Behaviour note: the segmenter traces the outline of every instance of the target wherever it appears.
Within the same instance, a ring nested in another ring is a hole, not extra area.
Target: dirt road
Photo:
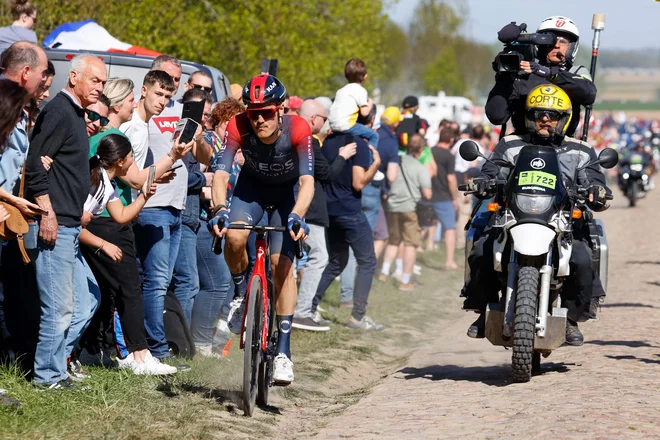
[[[611,249],[608,294],[607,301],[601,310],[599,322],[580,324],[586,340],[583,347],[562,347],[542,362],[542,372],[526,384],[512,384],[509,380],[510,351],[491,346],[487,341],[470,339],[464,334],[475,315],[459,311],[460,303],[457,297],[454,319],[438,330],[438,338],[414,353],[405,367],[392,373],[356,404],[329,421],[314,438],[323,439],[355,438],[402,439],[480,439],[531,438],[548,439],[619,439],[660,438],[660,231],[657,216],[660,192],[656,190],[631,210],[619,194],[611,209],[599,215],[605,222]]]

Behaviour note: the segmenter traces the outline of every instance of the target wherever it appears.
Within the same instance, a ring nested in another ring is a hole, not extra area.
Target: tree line
[[[121,41],[213,66],[224,72],[232,82],[244,83],[251,76],[259,72],[261,58],[278,58],[280,63],[279,76],[292,93],[301,96],[332,95],[344,84],[343,65],[351,57],[360,57],[367,62],[369,77],[365,86],[369,89],[380,88],[385,102],[394,102],[411,93],[436,94],[442,89],[449,95],[474,95],[486,93],[494,81],[490,63],[494,54],[492,48],[471,41],[461,36],[461,28],[469,11],[453,0],[423,0],[417,5],[408,29],[402,29],[386,15],[386,8],[399,0],[271,0],[264,2],[253,0],[184,0],[173,2],[158,0],[37,0],[38,20],[35,29],[40,41],[61,23],[93,19]],[[11,24],[8,5],[0,6],[1,23]]]

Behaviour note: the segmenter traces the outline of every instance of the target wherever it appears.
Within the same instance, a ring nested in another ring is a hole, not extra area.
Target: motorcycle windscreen
[[[539,195],[553,196],[565,193],[561,181],[561,175],[557,153],[553,148],[533,145],[523,147],[517,158],[510,182],[512,192],[520,194]]]
[[[554,148],[533,145],[529,145],[522,148],[517,158],[515,167],[509,181],[509,190],[513,197],[512,207],[517,218],[535,218],[539,220],[543,219],[552,212],[551,207],[559,208],[566,194],[564,187],[561,181],[561,173],[557,154]]]

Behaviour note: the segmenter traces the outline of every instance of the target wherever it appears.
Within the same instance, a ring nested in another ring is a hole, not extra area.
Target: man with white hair
[[[352,143],[339,149],[339,154],[330,165],[321,150],[321,143],[317,136],[321,131],[327,121],[327,110],[317,100],[309,99],[304,101],[300,108],[299,115],[309,123],[313,136],[315,189],[314,197],[304,218],[310,229],[308,239],[303,242],[308,255],[307,263],[298,290],[298,298],[292,326],[295,328],[312,331],[326,331],[331,330],[323,321],[318,312],[312,312],[312,301],[323,272],[329,261],[325,235],[325,230],[329,225],[327,205],[322,183],[329,183],[337,177],[344,167],[346,160],[356,154],[356,144]]]
[[[27,196],[35,200],[43,212],[39,222],[31,223],[28,240],[35,265],[37,283],[41,307],[40,326],[34,366],[34,382],[49,389],[72,388],[67,373],[66,345],[75,340],[84,329],[76,324],[91,316],[98,305],[98,299],[89,290],[87,277],[94,277],[85,271],[78,242],[84,203],[90,189],[90,177],[88,157],[89,145],[85,120],[86,107],[98,101],[107,80],[106,66],[97,56],[82,54],[72,60],[67,86],[47,104],[37,119],[26,162],[26,180]],[[50,171],[46,172],[41,161],[41,155],[53,158]]]

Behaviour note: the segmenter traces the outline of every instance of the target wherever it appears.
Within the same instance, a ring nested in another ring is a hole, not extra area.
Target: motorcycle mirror
[[[477,145],[474,141],[470,140],[466,140],[460,145],[459,152],[460,156],[465,160],[471,162],[475,160],[480,157],[483,157]]]
[[[619,160],[619,155],[614,149],[610,148],[604,148],[599,155],[598,162],[603,168],[609,169],[614,168],[617,164]]]

